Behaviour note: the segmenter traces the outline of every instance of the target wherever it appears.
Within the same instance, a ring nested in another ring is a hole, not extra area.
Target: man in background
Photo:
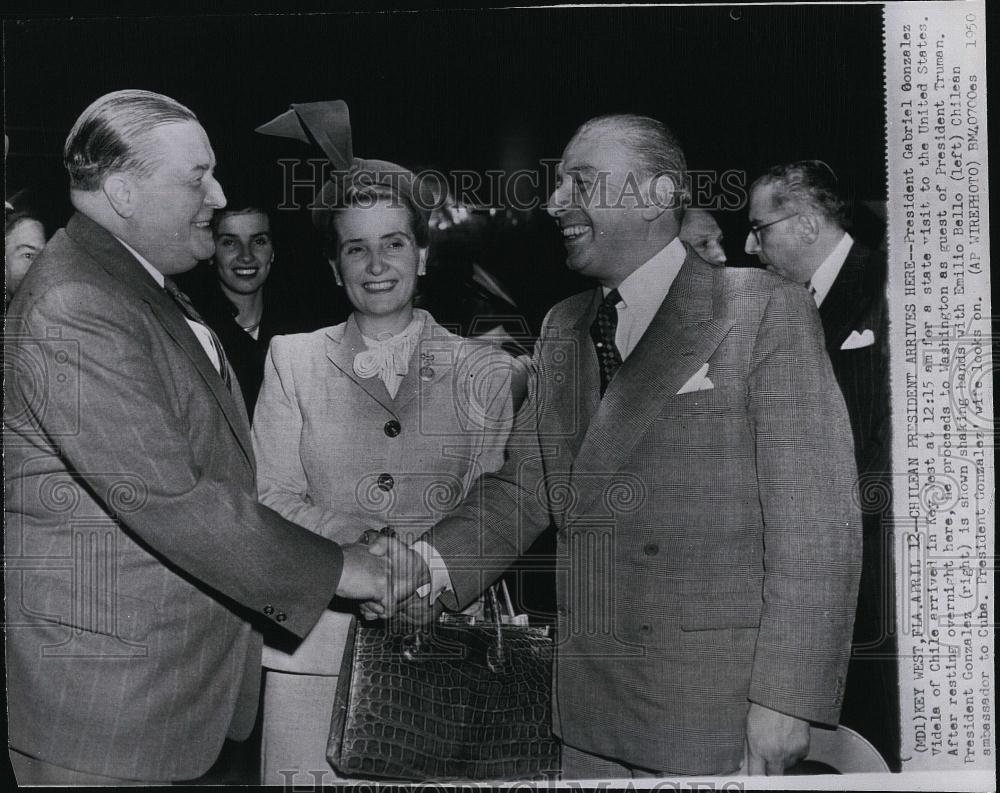
[[[685,211],[679,235],[682,242],[689,244],[701,258],[710,263],[719,266],[725,266],[727,259],[723,244],[723,232],[713,216],[707,209],[689,208]]]
[[[851,662],[849,667],[842,722],[868,738],[895,771],[899,769],[899,723],[892,545],[890,527],[883,523],[883,512],[891,502],[891,458],[888,327],[885,252],[870,249],[848,234],[846,208],[834,173],[821,161],[809,160],[774,166],[752,184],[750,195],[751,230],[746,239],[746,253],[756,255],[769,270],[806,287],[818,307],[828,353],[850,417],[863,511],[863,562]]]

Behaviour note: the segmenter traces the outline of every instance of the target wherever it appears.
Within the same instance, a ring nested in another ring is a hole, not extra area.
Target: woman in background
[[[211,262],[214,277],[208,288],[192,289],[196,305],[205,320],[217,334],[240,386],[248,414],[252,420],[262,380],[267,349],[272,337],[308,329],[292,306],[269,284],[276,258],[270,214],[261,205],[237,200],[213,215],[212,226],[216,249]]]
[[[413,307],[419,278],[425,273],[429,239],[428,218],[415,198],[413,174],[394,166],[382,169],[383,182],[329,181],[324,191],[324,203],[333,209],[318,213],[334,275],[355,309],[344,323],[309,334],[273,338],[253,428],[260,501],[294,522],[336,541],[355,541],[365,531],[390,526],[402,539],[415,539],[457,505],[480,473],[500,468],[511,419],[509,356],[491,344],[463,339],[444,330],[428,312]],[[325,757],[337,679],[352,614],[346,603],[343,610],[329,611],[298,648],[265,647],[266,678],[262,744],[262,775],[264,784],[303,781],[314,784],[338,778]]]

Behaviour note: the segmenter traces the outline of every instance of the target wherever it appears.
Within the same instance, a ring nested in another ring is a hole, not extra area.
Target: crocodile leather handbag
[[[464,622],[459,615],[447,615],[424,631],[402,633],[356,623],[346,651],[337,692],[328,747],[328,760],[345,777],[418,781],[558,779],[560,746],[551,732],[552,640],[546,628],[504,623],[499,614],[495,589],[488,590],[493,618],[485,621]]]

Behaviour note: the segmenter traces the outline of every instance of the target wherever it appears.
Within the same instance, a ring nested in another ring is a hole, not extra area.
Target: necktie
[[[219,373],[228,391],[232,392],[232,373],[222,345],[217,335],[207,324],[195,308],[186,294],[182,292],[170,278],[164,278],[164,288],[181,310],[186,318],[203,326],[208,332],[219,363]]]
[[[601,378],[600,393],[602,398],[608,385],[623,362],[615,343],[615,336],[618,323],[617,304],[621,299],[618,290],[614,289],[602,300],[590,329],[590,333],[594,343],[599,365]]]

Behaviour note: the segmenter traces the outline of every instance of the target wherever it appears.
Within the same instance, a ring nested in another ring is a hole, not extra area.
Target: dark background
[[[577,125],[596,114],[619,111],[646,113],[666,122],[680,138],[692,169],[744,170],[748,182],[770,164],[807,157],[828,161],[854,198],[879,201],[885,198],[881,9],[877,6],[718,7],[356,13],[5,21],[5,127],[11,141],[5,195],[41,213],[50,232],[64,223],[70,211],[60,153],[67,132],[82,109],[102,93],[126,87],[144,88],[172,95],[193,109],[207,129],[219,161],[218,175],[232,202],[247,194],[278,204],[283,183],[278,158],[322,156],[302,143],[254,134],[253,128],[298,102],[340,98],[350,104],[355,155],[392,160],[416,169],[537,169],[542,158],[557,158]],[[562,245],[543,212],[537,211],[517,218],[476,216],[476,222],[435,235],[438,262],[460,268],[475,259],[504,280],[533,329],[552,302],[586,285],[562,269]],[[276,222],[279,262],[270,286],[283,289],[317,325],[340,320],[345,312],[305,212],[285,211]],[[732,263],[742,263],[746,207],[719,213]]]

